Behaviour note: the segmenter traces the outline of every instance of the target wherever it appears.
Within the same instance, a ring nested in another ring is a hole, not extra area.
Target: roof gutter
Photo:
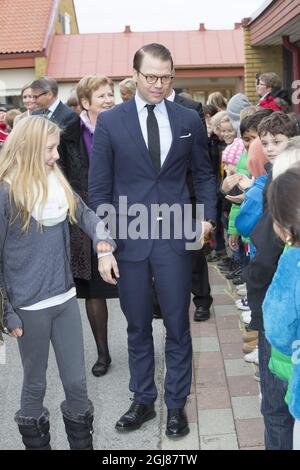
[[[56,20],[59,7],[59,0],[54,0],[53,2],[51,14],[49,20],[48,25],[43,44],[43,51],[45,51],[45,55],[48,55],[50,40],[54,33],[55,23]]]
[[[242,21],[242,25],[244,26],[248,26],[252,24],[254,22],[264,13],[266,9],[268,9],[270,5],[276,1],[274,0],[265,0],[265,2],[248,18],[243,19]]]

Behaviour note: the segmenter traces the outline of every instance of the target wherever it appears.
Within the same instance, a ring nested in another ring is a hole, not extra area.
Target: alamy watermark
[[[294,80],[292,84],[292,90],[294,90],[292,94],[292,102],[295,106],[296,105],[300,104],[300,80]]]
[[[111,238],[122,240],[150,240],[162,239],[167,240],[185,240],[185,250],[198,250],[202,248],[203,244],[203,231],[202,222],[204,219],[204,205],[196,203],[194,215],[192,204],[181,204],[175,203],[171,205],[165,203],[161,204],[152,204],[148,205],[137,203],[129,205],[127,196],[120,196],[118,202],[111,204],[103,204],[98,207],[97,214],[101,219],[103,223],[98,225],[97,230],[97,235],[103,238],[104,228],[104,224],[107,228]]]

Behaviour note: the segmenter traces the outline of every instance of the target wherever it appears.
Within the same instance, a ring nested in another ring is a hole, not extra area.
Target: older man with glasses
[[[59,163],[65,174],[68,179],[72,167],[79,158],[79,146],[80,124],[80,120],[78,116],[74,111],[64,104],[61,101],[58,96],[58,85],[55,79],[48,77],[44,77],[36,80],[30,85],[32,92],[32,99],[37,105],[38,109],[31,114],[36,115],[41,115],[56,123],[62,130],[61,141],[59,148],[60,159]]]

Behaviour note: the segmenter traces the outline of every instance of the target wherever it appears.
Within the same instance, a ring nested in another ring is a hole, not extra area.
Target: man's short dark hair
[[[50,77],[43,77],[33,81],[30,86],[30,88],[37,90],[42,90],[43,92],[47,92],[51,91],[55,97],[56,96],[58,95],[58,85],[56,80]]]
[[[271,109],[267,108],[265,109],[261,109],[257,111],[252,115],[250,115],[244,118],[241,122],[240,127],[240,132],[242,137],[245,132],[246,132],[250,130],[255,130],[256,132],[258,131],[258,127],[262,120],[267,117],[271,115],[274,111]]]
[[[269,133],[274,136],[280,134],[282,134],[290,138],[297,135],[297,128],[295,119],[281,112],[274,112],[268,117],[263,119],[258,127],[258,133],[260,138]]]
[[[133,67],[136,71],[140,71],[141,64],[144,56],[146,53],[153,56],[153,57],[161,59],[163,61],[170,61],[171,65],[171,70],[173,70],[173,61],[171,53],[166,47],[161,44],[156,43],[152,43],[141,47],[135,54],[134,57],[133,63]]]

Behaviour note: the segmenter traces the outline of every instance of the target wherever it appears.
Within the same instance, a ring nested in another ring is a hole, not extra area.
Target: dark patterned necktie
[[[155,105],[146,105],[148,112],[147,123],[148,145],[148,149],[154,166],[157,172],[159,172],[161,168],[160,140],[158,123],[154,111]]]

